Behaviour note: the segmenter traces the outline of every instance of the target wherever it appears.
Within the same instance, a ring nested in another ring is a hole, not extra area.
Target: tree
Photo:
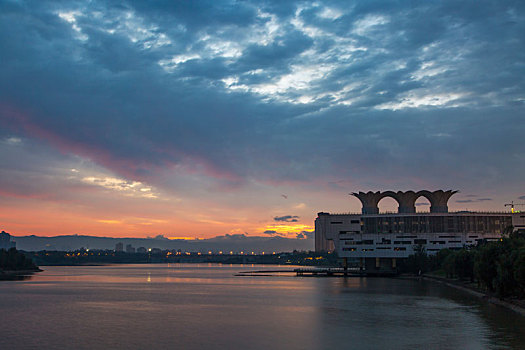
[[[496,262],[499,257],[500,250],[496,243],[489,243],[480,247],[476,256],[474,265],[474,269],[475,275],[480,283],[492,292],[495,290],[495,280],[497,276],[498,272]]]
[[[516,259],[514,260],[514,264],[513,268],[514,272],[514,278],[516,282],[516,291],[519,298],[525,298],[525,248],[522,247],[518,252]]]

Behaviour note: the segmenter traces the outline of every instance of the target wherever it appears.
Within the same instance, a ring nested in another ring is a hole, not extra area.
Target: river
[[[236,277],[235,273],[242,271],[271,269],[276,267],[268,266],[193,264],[152,264],[75,267],[43,267],[44,271],[23,281],[0,281],[0,349],[314,349],[525,349],[525,318],[513,312],[434,282],[383,278],[322,278],[285,276]]]

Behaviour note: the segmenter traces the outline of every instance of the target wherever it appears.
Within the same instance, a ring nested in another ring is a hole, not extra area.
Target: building
[[[396,259],[406,258],[417,250],[424,248],[428,254],[434,254],[441,249],[459,249],[477,244],[481,241],[499,240],[510,226],[525,228],[525,214],[504,212],[448,212],[448,199],[458,191],[431,191],[383,192],[353,193],[362,203],[362,214],[334,214],[319,212],[315,222],[315,251],[336,251],[340,258],[357,260],[368,269],[396,268]],[[379,213],[378,204],[381,198],[392,197],[399,203],[398,213]],[[418,213],[415,209],[415,202],[422,195],[430,201],[430,212]]]
[[[125,249],[126,251],[126,253],[135,253],[136,251],[134,247],[130,244],[127,244]]]
[[[3,249],[8,250],[11,248],[16,248],[16,243],[11,241],[11,237],[10,234],[4,231],[0,232],[0,249]]]
[[[115,252],[122,252],[124,251],[124,247],[122,242],[118,242],[117,244],[116,242],[115,248]]]

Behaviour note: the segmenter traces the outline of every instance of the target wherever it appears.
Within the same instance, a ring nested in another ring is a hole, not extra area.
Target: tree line
[[[468,247],[458,250],[442,249],[434,255],[427,255],[424,249],[420,247],[400,265],[400,271],[417,274],[441,271],[448,278],[468,279],[472,282],[477,282],[478,286],[486,291],[499,297],[517,297],[521,299],[525,298],[525,231],[512,232],[512,228],[509,228],[500,241],[486,242],[480,242],[476,247]]]
[[[34,270],[38,269],[37,268],[33,261],[29,258],[23,253],[13,248],[8,249],[10,250],[0,249],[0,271]]]

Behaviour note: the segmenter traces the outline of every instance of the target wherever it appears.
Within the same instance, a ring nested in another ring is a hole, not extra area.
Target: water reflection
[[[86,349],[101,348],[128,349],[163,348],[188,348],[211,349],[223,348],[278,349],[328,349],[337,348],[370,349],[440,348],[447,349],[525,349],[524,318],[507,310],[481,302],[447,287],[424,281],[410,281],[390,279],[344,278],[299,278],[291,276],[253,277],[234,277],[237,272],[262,268],[251,266],[170,264],[166,265],[129,265],[85,267],[47,267],[45,271],[26,281],[0,282],[0,307],[4,316],[0,348],[57,348],[60,343]],[[26,329],[32,329],[29,337]]]
[[[0,275],[0,281],[17,281],[30,280],[33,276],[32,274],[26,275],[22,274],[24,275]]]
[[[321,286],[323,317],[319,325],[323,330],[320,342],[325,346],[336,347],[344,336],[352,340],[351,349],[405,348],[472,349],[525,349],[525,318],[516,313],[471,297],[467,294],[432,282],[426,281],[372,278],[342,278],[332,280]]]

